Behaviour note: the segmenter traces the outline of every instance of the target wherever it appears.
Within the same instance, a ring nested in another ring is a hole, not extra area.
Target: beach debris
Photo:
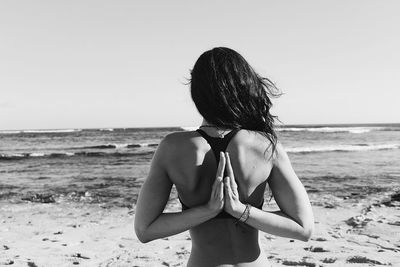
[[[70,256],[83,259],[90,259],[90,257],[84,256],[80,253],[74,253],[74,254]]]
[[[62,231],[58,231],[52,234],[57,235],[63,234],[63,232]]]
[[[6,245],[1,246],[3,247],[3,250],[9,250],[10,248]]]
[[[369,264],[384,265],[384,264],[376,260],[370,259],[366,257],[362,256],[352,256],[348,258],[347,258],[346,262],[349,263],[365,263]]]
[[[28,267],[39,267],[33,262],[27,262]]]
[[[323,242],[328,240],[327,239],[323,237],[319,237],[315,238],[315,241]]]
[[[324,263],[332,263],[336,262],[337,258],[333,257],[331,258],[325,258],[321,261]]]
[[[389,199],[387,199],[381,202],[381,204],[390,207],[400,207],[400,192],[397,192],[389,196]]]
[[[326,203],[324,206],[324,208],[327,208],[332,209],[337,207],[339,205],[337,205],[330,203]]]
[[[391,200],[394,201],[400,202],[400,192],[398,192],[392,195],[391,196]]]
[[[38,203],[54,203],[55,201],[54,197],[50,194],[40,194],[38,193],[34,195],[22,198],[22,200]]]
[[[373,220],[374,219],[369,218],[362,214],[360,215],[354,216],[345,221],[348,225],[353,227],[356,228],[361,228],[366,226],[369,222]]]

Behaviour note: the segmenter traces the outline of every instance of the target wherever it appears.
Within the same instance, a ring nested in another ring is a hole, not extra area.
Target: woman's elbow
[[[138,239],[141,243],[147,243],[151,241],[151,239],[146,236],[147,235],[142,232],[136,231],[135,230],[136,234],[136,235]]]
[[[136,235],[139,241],[143,243],[147,243],[153,240],[149,237],[149,235],[147,229],[147,227],[141,227],[136,224],[135,225],[134,227]]]
[[[309,224],[305,224],[303,227],[303,229],[302,233],[300,237],[300,240],[305,242],[309,241],[314,231],[314,222],[310,222]]]

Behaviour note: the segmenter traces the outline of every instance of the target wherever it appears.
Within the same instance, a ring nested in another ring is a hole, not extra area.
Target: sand
[[[133,229],[134,211],[127,208],[114,207],[112,208],[96,204],[62,203],[34,203],[27,201],[18,201],[18,203],[0,202],[0,265],[21,266],[176,266],[184,266],[190,254],[191,241],[188,232],[144,244],[138,242]],[[334,204],[316,202],[313,206],[316,222],[315,233],[309,242],[305,242],[283,238],[261,233],[261,244],[273,266],[376,266],[381,265],[400,266],[400,202],[389,196],[385,200],[351,201],[330,201]],[[274,208],[273,202],[267,208]]]

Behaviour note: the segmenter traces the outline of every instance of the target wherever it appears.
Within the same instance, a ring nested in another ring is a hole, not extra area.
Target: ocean
[[[66,202],[99,205],[105,208],[118,207],[134,208],[140,188],[147,175],[152,157],[161,139],[171,132],[192,130],[196,127],[178,127],[174,128],[126,128],[0,131],[0,200],[13,203],[19,203],[25,201],[51,203]],[[297,174],[305,186],[314,205],[340,205],[341,201],[356,201],[388,195],[400,189],[400,124],[375,124],[371,125],[290,125],[278,127],[278,137],[288,153]],[[169,205],[177,205],[176,190],[172,190]],[[266,195],[270,195],[267,189]]]

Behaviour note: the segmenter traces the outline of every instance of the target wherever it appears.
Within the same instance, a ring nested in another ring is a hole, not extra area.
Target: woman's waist
[[[243,247],[237,247],[234,245],[227,243],[223,246],[217,245],[216,244],[205,246],[199,244],[192,240],[192,248],[188,264],[188,267],[206,266],[235,267],[263,267],[270,266],[269,262],[264,252],[260,248],[257,241],[253,243]]]
[[[237,220],[229,218],[216,218],[191,229],[190,233],[192,241],[192,248],[201,251],[206,254],[210,253],[212,254],[218,251],[237,254],[244,253],[247,251],[255,251],[259,250],[258,230],[251,227],[245,224],[240,223],[236,224]]]

